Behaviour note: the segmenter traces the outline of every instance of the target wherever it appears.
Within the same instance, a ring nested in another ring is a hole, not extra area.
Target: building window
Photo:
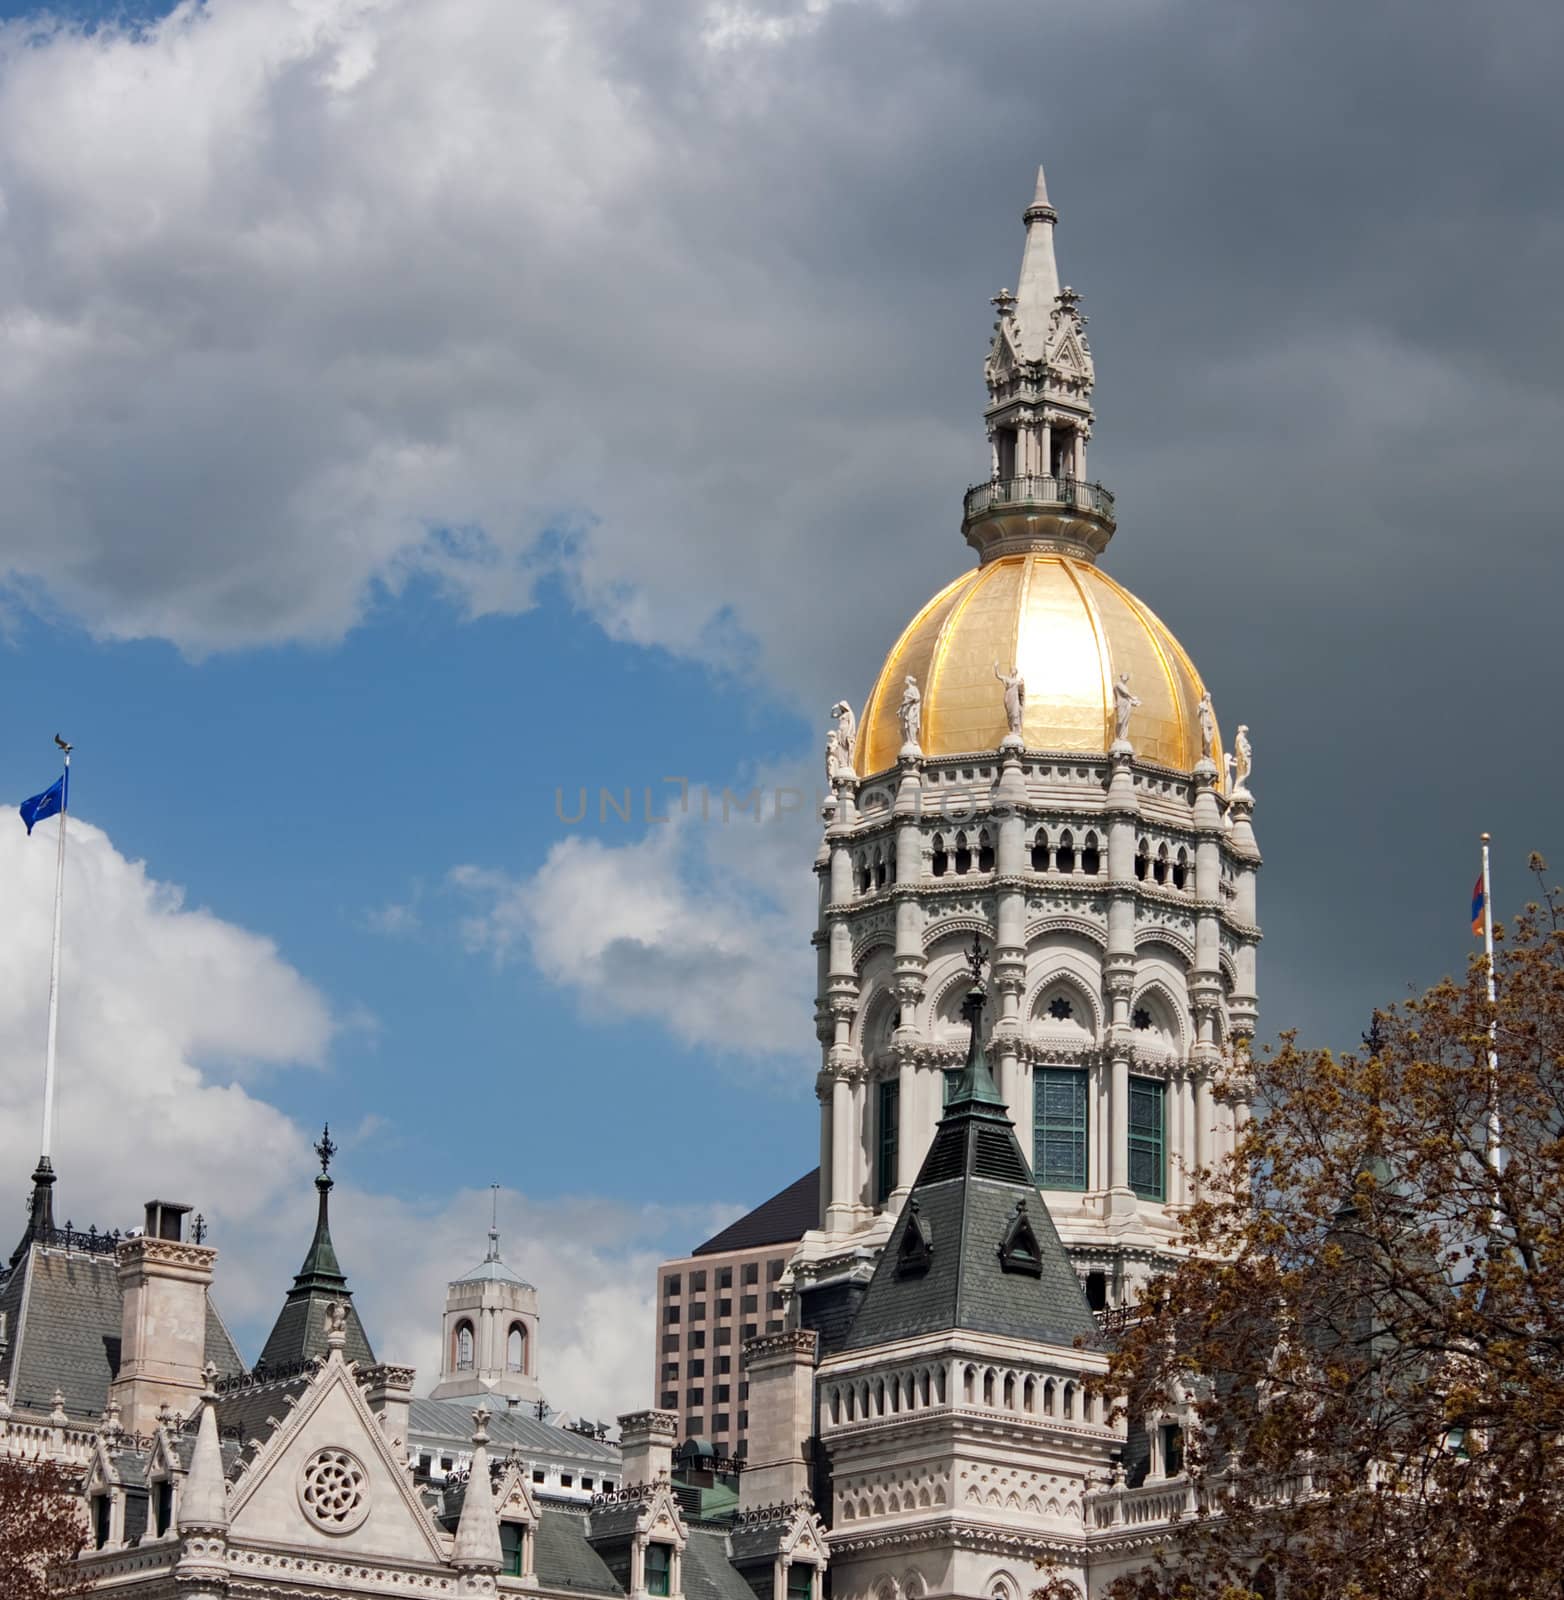
[[[1162,1432],[1164,1477],[1178,1477],[1183,1469],[1183,1429],[1177,1424],[1163,1424]]]
[[[775,1282],[781,1279],[785,1268],[786,1258],[774,1258],[767,1263],[767,1282]]]
[[[679,1306],[671,1304],[664,1307],[663,1320],[666,1325],[678,1325],[681,1320],[681,1311]]]
[[[704,1270],[692,1271],[689,1275],[689,1288],[691,1293],[705,1291],[707,1284],[707,1275]]]
[[[453,1338],[453,1365],[456,1371],[471,1371],[474,1366],[474,1335],[471,1323],[464,1320],[455,1327]]]
[[[661,1375],[664,1382],[677,1381],[680,1375],[678,1362],[663,1363]]]
[[[573,1474],[562,1472],[560,1476],[560,1486],[563,1488],[572,1488],[574,1484]]]
[[[705,1377],[705,1358],[692,1358],[686,1364],[685,1377],[690,1378]]]
[[[759,1263],[751,1262],[743,1266],[742,1281],[745,1286],[759,1284]]]
[[[732,1316],[732,1302],[731,1298],[718,1299],[716,1306],[716,1316],[720,1319]]]
[[[768,1297],[768,1309],[780,1311],[784,1308],[784,1300],[781,1291],[771,1291]]]
[[[686,1431],[687,1437],[698,1437],[704,1434],[704,1417],[698,1414],[688,1416],[686,1424]]]
[[[807,1564],[792,1562],[786,1567],[786,1590],[787,1600],[813,1600],[814,1578],[815,1569]]]
[[[167,1533],[172,1522],[173,1502],[173,1483],[165,1478],[155,1483],[153,1494],[154,1520],[154,1530],[157,1537]]]
[[[731,1267],[725,1267],[717,1270],[716,1289],[731,1289],[733,1282],[733,1271]]]
[[[715,1331],[715,1346],[720,1347],[729,1346],[732,1341],[732,1326],[718,1326]]]
[[[1165,1084],[1159,1080],[1134,1077],[1130,1079],[1128,1145],[1130,1186],[1139,1197],[1160,1201],[1165,1198]]]
[[[877,1091],[878,1140],[878,1156],[876,1172],[876,1201],[883,1205],[897,1185],[898,1147],[899,1079],[888,1079],[879,1083]]]
[[[588,1491],[592,1490],[594,1486],[594,1482],[592,1477],[588,1475],[583,1475],[581,1481],[581,1488]]]
[[[526,1331],[524,1325],[517,1323],[511,1325],[507,1339],[507,1370],[513,1373],[524,1373],[526,1369]]]
[[[662,1349],[664,1353],[677,1353],[680,1348],[680,1336],[676,1333],[664,1335],[662,1341]]]
[[[714,1363],[714,1372],[718,1375],[725,1375],[731,1373],[731,1357],[727,1356],[716,1357]]]
[[[1072,1002],[1067,998],[1061,995],[1051,1000],[1047,1009],[1049,1017],[1058,1021],[1065,1021],[1073,1019],[1074,1011]]]
[[[92,1497],[92,1511],[95,1548],[103,1549],[109,1541],[111,1521],[111,1499],[106,1493]]]
[[[695,1330],[690,1333],[687,1347],[693,1350],[705,1348],[706,1338],[704,1330]]]
[[[757,1324],[751,1323],[745,1323],[742,1327],[742,1339],[747,1340],[757,1337],[758,1329]]]
[[[665,1410],[678,1410],[678,1397],[676,1391],[663,1391],[660,1398],[660,1407]],[[540,1474],[537,1481],[542,1481]]]
[[[784,1331],[784,1322],[782,1318],[768,1320],[766,1324],[766,1331],[768,1335],[780,1333]]]
[[[525,1530],[522,1524],[502,1521],[500,1525],[500,1539],[502,1554],[502,1574],[520,1578],[523,1569]]]
[[[731,1386],[727,1384],[719,1384],[714,1387],[714,1403],[722,1404],[729,1402],[731,1395]]]
[[[645,1554],[645,1572],[647,1593],[652,1596],[667,1597],[671,1592],[672,1550],[670,1546],[656,1543],[648,1543]]]
[[[546,1479],[545,1471],[541,1469],[534,1469],[532,1476],[534,1483],[540,1485],[545,1483]]]
[[[700,1387],[693,1387],[686,1390],[686,1404],[690,1406],[697,1406],[704,1404],[704,1389]]]
[[[681,1288],[681,1279],[679,1275],[675,1274],[665,1277],[663,1287],[665,1296],[679,1295]]]
[[[749,1384],[746,1379],[739,1384],[739,1398],[741,1402],[746,1401],[749,1396]]]
[[[716,1413],[712,1420],[712,1430],[714,1434],[722,1435],[727,1433],[730,1427],[730,1416],[726,1413]]]
[[[690,1303],[688,1312],[689,1321],[704,1321],[706,1317],[706,1302],[703,1300]]]
[[[1150,1012],[1144,1008],[1136,1008],[1132,1014],[1132,1026],[1138,1031],[1149,1031],[1152,1026],[1152,1020]]]
[[[741,1310],[743,1314],[754,1314],[758,1309],[758,1296],[754,1294],[747,1294],[742,1297]]]
[[[1037,1069],[1035,1081],[1033,1165],[1037,1183],[1042,1188],[1085,1190],[1087,1186],[1087,1073],[1078,1069]]]

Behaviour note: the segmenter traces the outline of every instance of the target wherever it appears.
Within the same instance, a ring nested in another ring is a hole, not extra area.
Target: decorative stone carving
[[[827,733],[825,751],[825,771],[828,785],[835,783],[841,763],[839,736],[834,728]]]
[[[916,757],[922,755],[919,741],[921,730],[921,694],[914,676],[907,674],[898,713],[903,741],[901,752],[902,757]]]
[[[366,1469],[353,1453],[340,1447],[318,1450],[301,1468],[298,1485],[298,1498],[303,1511],[317,1527],[330,1534],[345,1535],[360,1526],[368,1516],[371,1504],[368,1492]]]
[[[1023,748],[1022,726],[1025,702],[1025,685],[1023,675],[1016,669],[1007,674],[1003,672],[997,661],[993,664],[994,676],[1003,685],[1004,707],[1008,731],[999,748]]]
[[[1115,729],[1114,749],[1128,751],[1132,749],[1129,737],[1129,727],[1133,710],[1141,704],[1140,698],[1131,692],[1128,670],[1122,670],[1113,684],[1114,699]]]

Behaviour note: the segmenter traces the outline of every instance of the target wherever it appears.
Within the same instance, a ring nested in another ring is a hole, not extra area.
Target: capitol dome
[[[923,696],[920,743],[926,759],[994,752],[1007,731],[1002,694],[993,669],[1019,670],[1026,688],[1022,735],[1028,750],[1103,755],[1114,738],[1114,679],[1124,671],[1141,703],[1133,713],[1133,737],[1138,757],[1188,773],[1201,758],[1198,705],[1205,688],[1187,653],[1153,611],[1097,567],[1086,552],[1036,551],[995,555],[945,588],[916,615],[887,656],[864,710],[856,751],[858,773],[864,776],[894,767],[902,741],[897,712],[906,676],[915,677]]]

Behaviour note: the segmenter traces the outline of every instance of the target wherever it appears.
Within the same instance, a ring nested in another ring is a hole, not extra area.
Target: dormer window
[[[666,1544],[648,1543],[645,1554],[645,1585],[648,1596],[668,1597],[671,1593],[672,1548]]]
[[[788,1563],[786,1571],[786,1600],[813,1600],[815,1570],[813,1566],[799,1562]]]
[[[94,1496],[92,1500],[92,1515],[94,1546],[100,1550],[109,1543],[112,1512],[111,1496],[105,1492]]]
[[[155,1535],[161,1537],[169,1532],[173,1517],[173,1482],[169,1479],[162,1479],[153,1483],[153,1510]]]

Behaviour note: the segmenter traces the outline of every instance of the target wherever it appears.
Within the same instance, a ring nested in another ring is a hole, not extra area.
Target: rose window
[[[325,1449],[316,1453],[302,1469],[299,1486],[299,1499],[307,1515],[325,1532],[344,1534],[358,1527],[369,1513],[366,1470],[354,1454],[342,1449]]]

